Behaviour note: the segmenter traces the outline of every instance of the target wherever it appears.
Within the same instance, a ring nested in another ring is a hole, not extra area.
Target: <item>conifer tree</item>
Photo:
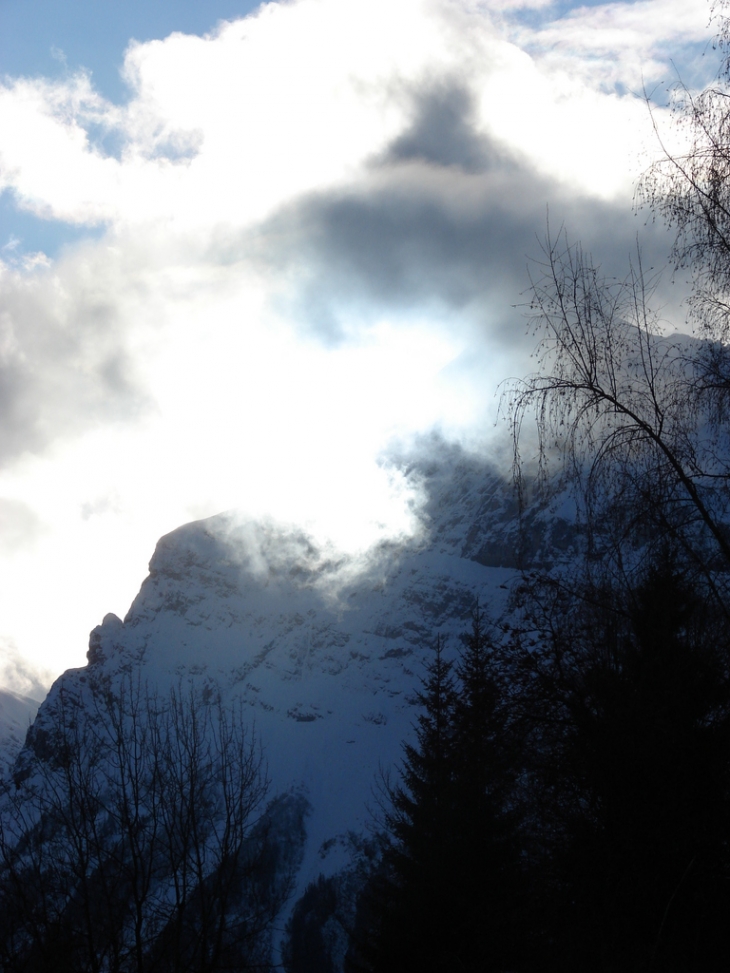
[[[349,958],[349,969],[381,973],[451,973],[455,970],[484,973],[518,970],[526,936],[519,927],[521,872],[516,816],[508,807],[511,777],[504,734],[504,718],[493,648],[485,633],[482,613],[476,608],[458,671],[458,687],[454,686],[451,663],[445,660],[440,638],[418,697],[422,709],[416,728],[416,743],[405,745],[399,785],[387,789],[386,848],[378,874],[372,879],[359,904],[359,926]]]
[[[402,846],[404,855],[425,867],[442,869],[441,846],[447,834],[453,796],[454,720],[456,697],[452,674],[452,663],[444,658],[442,638],[437,636],[434,658],[428,667],[422,690],[415,696],[422,710],[417,719],[416,745],[405,744],[402,783],[392,793],[392,808],[387,818],[393,835]]]
[[[451,875],[454,809],[453,804],[453,724],[455,697],[451,663],[444,658],[443,641],[439,635],[436,640],[434,656],[427,667],[421,690],[416,698],[422,709],[417,719],[415,744],[405,744],[399,784],[386,783],[385,848],[381,865],[361,897],[358,926],[347,964],[351,970],[435,972],[448,970],[452,941],[444,922],[444,915],[453,884]]]
[[[454,827],[457,833],[452,868],[461,891],[455,956],[461,969],[490,971],[520,969],[531,937],[527,929],[528,913],[522,870],[518,815],[514,800],[514,784],[519,772],[520,754],[511,742],[507,706],[507,685],[497,647],[489,634],[478,603],[472,614],[471,630],[466,634],[457,671],[459,687],[454,726]]]

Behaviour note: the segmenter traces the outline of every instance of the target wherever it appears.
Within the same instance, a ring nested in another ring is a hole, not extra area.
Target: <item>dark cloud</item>
[[[639,230],[646,267],[666,267],[670,242],[665,231],[633,213],[630,203],[605,202],[541,174],[523,157],[517,155],[479,129],[473,92],[462,78],[446,77],[406,91],[409,121],[384,152],[373,158],[366,176],[350,188],[313,194],[281,210],[257,235],[258,254],[283,273],[282,308],[330,343],[345,340],[355,321],[395,313],[445,316],[453,329],[482,327],[483,336],[509,347],[521,344],[525,329],[522,315],[513,308],[524,300],[531,276],[540,275],[541,243],[546,236],[548,213],[553,236],[565,225],[572,241],[580,240],[606,276],[625,277]],[[667,275],[659,300],[678,313]]]
[[[365,173],[352,187],[311,194],[286,206],[255,232],[229,233],[205,256],[218,266],[260,259],[282,279],[274,295],[286,315],[330,344],[345,341],[352,328],[376,318],[421,315],[455,330],[465,329],[483,345],[522,353],[529,345],[519,305],[529,285],[529,262],[539,257],[548,206],[553,233],[565,222],[573,239],[581,239],[608,275],[624,276],[638,229],[643,231],[647,266],[664,266],[669,242],[658,228],[644,228],[627,204],[620,206],[577,194],[569,187],[547,178],[478,128],[473,90],[460,78],[447,77],[404,92],[408,121],[386,149],[371,159]],[[0,464],[49,444],[95,425],[134,418],[148,403],[135,378],[134,360],[125,343],[131,319],[124,304],[136,267],[128,280],[102,244],[88,244],[90,256],[63,257],[54,268],[27,274],[5,272],[0,291]]]
[[[299,281],[295,298],[286,293],[287,309],[327,341],[336,343],[347,336],[349,320],[397,312],[433,313],[448,318],[452,328],[485,326],[490,342],[497,340],[508,346],[521,343],[525,328],[522,315],[513,307],[524,301],[531,275],[540,275],[541,243],[546,234],[548,213],[553,235],[565,224],[572,240],[580,240],[607,276],[624,277],[640,230],[646,266],[665,267],[670,240],[659,226],[644,226],[628,204],[620,205],[571,193],[570,188],[549,179],[479,134],[468,132],[469,102],[458,87],[427,92],[412,127],[395,141],[373,168],[370,179],[349,191],[313,195],[277,215],[267,229],[277,241],[277,250],[268,255],[273,264],[286,265],[286,281]],[[450,129],[458,134],[450,144],[441,144]]]
[[[424,91],[417,91],[413,97],[414,106],[413,120],[409,128],[394,140],[379,160],[380,164],[386,165],[400,162],[419,161],[443,167],[455,166],[469,173],[483,172],[491,167],[493,146],[474,128],[474,98],[468,88],[458,80],[441,80]]]

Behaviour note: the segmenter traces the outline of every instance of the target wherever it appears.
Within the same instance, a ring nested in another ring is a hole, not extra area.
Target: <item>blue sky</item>
[[[121,75],[124,52],[132,39],[142,42],[166,37],[175,31],[194,34],[206,34],[219,20],[241,18],[260,4],[243,0],[173,0],[75,0],[71,3],[60,0],[0,0],[0,76],[39,76],[58,79],[82,69],[90,73],[95,88],[106,98],[115,103],[124,103],[131,94]],[[24,249],[38,249],[54,256],[63,245],[89,235],[88,228],[78,228],[59,221],[40,220],[28,212],[19,212],[11,192],[0,193],[0,247],[16,239]]]
[[[140,42],[164,38],[174,31],[203,35],[220,20],[241,18],[260,5],[249,0],[108,0],[75,0],[72,4],[59,0],[0,0],[0,74],[58,77],[66,70],[86,69],[92,73],[94,84],[104,96],[115,102],[125,101],[129,93],[120,76],[123,52],[132,38]],[[600,0],[577,4],[563,0],[548,7],[552,14],[562,15],[577,6],[600,7]],[[544,7],[534,12],[535,19],[544,20],[546,13]]]
[[[392,460],[432,432],[479,450],[499,448],[495,393],[502,379],[529,371],[531,342],[519,309],[547,215],[583,242],[607,272],[622,275],[639,231],[649,266],[665,263],[668,239],[632,210],[634,180],[658,151],[641,85],[666,91],[678,68],[695,85],[714,71],[706,0],[642,0],[573,6],[525,0],[289,0],[255,8],[245,3],[0,0],[0,682],[22,689],[22,666],[42,668],[44,679],[84,660],[87,633],[110,611],[124,617],[159,536],[187,521],[235,508],[242,516],[296,523],[340,550],[360,553],[381,538],[419,530],[418,500]],[[682,313],[668,285],[659,295],[681,328]],[[661,106],[654,115],[670,142],[677,134]]]
[[[0,0],[0,74],[60,77],[67,70],[85,69],[91,72],[95,86],[106,97],[115,102],[125,101],[129,93],[119,75],[123,53],[131,38],[142,42],[166,37],[174,31],[198,34],[208,32],[220,19],[233,19],[244,16],[259,4],[244,0],[98,0],[74,0],[73,4],[60,0]]]

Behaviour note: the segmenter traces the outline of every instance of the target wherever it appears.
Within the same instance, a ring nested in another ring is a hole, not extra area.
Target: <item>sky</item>
[[[123,618],[144,577],[157,538],[183,523],[227,510],[302,526],[323,542],[356,554],[378,540],[419,530],[417,490],[390,457],[433,433],[481,450],[499,450],[504,432],[496,421],[500,381],[530,371],[531,338],[521,306],[548,224],[580,239],[607,273],[623,275],[638,236],[649,264],[664,265],[670,240],[632,206],[636,179],[658,152],[650,113],[673,145],[667,93],[678,77],[692,89],[709,82],[717,67],[706,0],[645,0],[577,5],[561,0],[305,0],[253,4],[247,0],[74,0],[0,0],[0,685],[38,696],[62,670],[84,664],[89,632],[110,611]],[[667,304],[681,327],[681,309]]]

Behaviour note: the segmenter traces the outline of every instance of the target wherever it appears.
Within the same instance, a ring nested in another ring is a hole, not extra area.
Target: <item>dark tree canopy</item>
[[[730,962],[730,931],[724,918],[730,909],[730,643],[724,618],[668,560],[649,569],[638,585],[596,589],[576,582],[570,590],[541,579],[523,593],[524,629],[515,632],[514,652],[519,662],[519,709],[526,732],[523,754],[527,780],[525,798],[532,810],[525,847],[532,849],[535,884],[540,890],[547,970],[583,971],[601,958],[600,970],[722,971]]]
[[[399,783],[389,786],[386,796],[385,847],[382,861],[361,898],[359,924],[349,958],[350,970],[446,973],[454,969],[486,973],[516,969],[526,944],[519,923],[523,874],[515,814],[507,807],[512,780],[504,757],[496,758],[505,741],[492,645],[485,632],[483,615],[476,609],[464,646],[455,683],[451,663],[444,660],[442,640],[437,637],[435,652],[423,682],[415,744],[405,744]]]

